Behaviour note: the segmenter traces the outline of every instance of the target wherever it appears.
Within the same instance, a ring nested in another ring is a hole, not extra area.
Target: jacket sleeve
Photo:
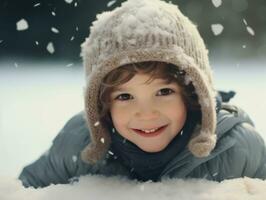
[[[265,143],[263,139],[257,132],[253,126],[248,123],[240,123],[230,130],[230,133],[226,136],[230,139],[235,140],[235,144],[230,148],[216,157],[204,163],[195,169],[192,173],[192,177],[200,177],[215,181],[222,181],[226,179],[238,178],[246,176],[252,178],[266,179],[266,150]]]
[[[52,145],[49,150],[45,153],[37,160],[23,169],[19,177],[25,187],[31,187],[31,186],[35,188],[49,186],[47,185],[60,183],[62,184],[69,183],[73,177],[88,173],[91,169],[91,166],[83,162],[80,157],[80,152],[89,142],[89,134],[84,120],[81,113],[76,115],[69,120],[53,141]]]

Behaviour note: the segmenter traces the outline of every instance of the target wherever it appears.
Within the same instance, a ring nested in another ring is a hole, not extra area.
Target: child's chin
[[[156,153],[161,151],[168,145],[153,146],[147,146],[143,145],[138,147],[140,148],[144,151],[150,153]]]

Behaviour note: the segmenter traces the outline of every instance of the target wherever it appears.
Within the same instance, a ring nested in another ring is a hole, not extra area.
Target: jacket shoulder
[[[90,142],[90,137],[89,130],[86,123],[84,115],[84,111],[81,111],[69,119],[64,126],[60,131],[53,141],[53,143],[60,143],[60,144],[74,147],[74,149],[79,148],[77,149],[82,148]]]
[[[248,177],[266,179],[266,149],[264,140],[256,130],[251,124],[246,122],[242,122],[237,124],[227,132],[228,133],[221,138],[221,142],[230,141],[234,143],[230,148],[197,167],[193,171],[189,176],[192,177],[200,177],[205,178],[209,180],[221,181],[227,179],[237,178],[246,176]]]
[[[219,113],[217,119],[217,131],[218,139],[214,150],[219,149],[225,149],[215,156],[211,154],[210,159],[205,162],[203,162],[192,171],[187,177],[200,178],[205,178],[209,180],[221,181],[225,179],[237,178],[246,176],[254,178],[259,178],[266,179],[266,149],[264,140],[255,128],[253,122],[245,111],[239,107],[227,103],[226,105]],[[223,148],[227,146],[230,148]]]
[[[237,171],[237,168],[242,172],[241,177],[246,176],[254,178],[266,178],[266,151],[265,142],[261,135],[257,131],[254,126],[246,122],[243,122],[234,127],[230,132],[229,135],[236,141],[234,146],[225,153],[226,160],[229,162],[231,158],[233,160]]]
[[[91,172],[93,173],[94,168],[81,160],[80,155],[81,150],[90,142],[89,133],[85,120],[83,116],[83,111],[70,118],[53,141],[52,145],[47,152],[42,155],[34,162],[23,169],[19,177],[25,187],[44,187],[52,183],[54,184],[61,183],[68,183],[71,178],[84,174]]]
[[[218,139],[221,137],[233,128],[239,124],[243,123],[247,123],[253,126],[255,125],[249,116],[244,110],[237,106],[227,103],[222,103],[221,108],[222,109],[218,112],[217,117],[216,133],[218,137]]]

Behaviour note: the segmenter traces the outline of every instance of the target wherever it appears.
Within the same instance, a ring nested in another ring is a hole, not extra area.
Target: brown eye
[[[118,95],[115,99],[118,100],[124,101],[129,100],[131,95],[126,93]]]
[[[173,90],[169,88],[164,88],[160,90],[159,91],[159,95],[165,96],[170,94],[175,92],[173,91],[175,90]]]

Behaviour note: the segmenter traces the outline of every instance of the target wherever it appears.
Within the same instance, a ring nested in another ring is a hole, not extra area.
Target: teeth
[[[154,132],[160,128],[155,128],[157,129],[145,130],[142,129],[140,130],[146,133],[149,133]]]

